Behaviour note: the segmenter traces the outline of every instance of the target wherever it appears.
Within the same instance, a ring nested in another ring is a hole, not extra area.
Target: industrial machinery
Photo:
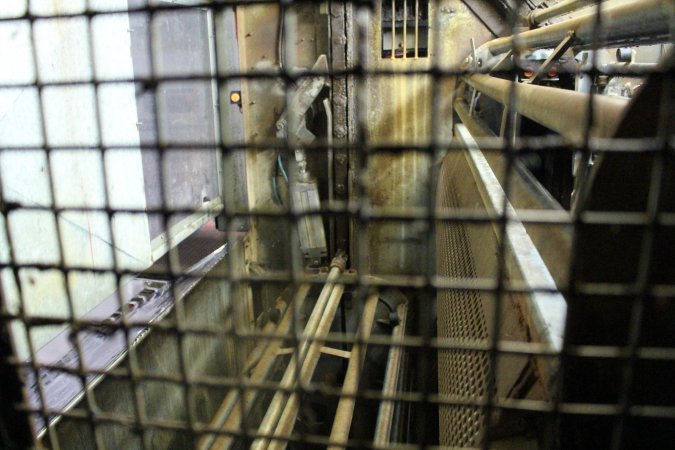
[[[358,448],[585,449],[670,449],[675,441],[675,6],[673,0],[364,0],[2,0],[0,19],[0,449],[354,449]]]

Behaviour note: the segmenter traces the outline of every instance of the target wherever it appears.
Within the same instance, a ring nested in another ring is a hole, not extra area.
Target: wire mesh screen
[[[671,0],[414,0],[394,1],[4,0],[0,16],[0,448],[98,449],[459,448],[503,449],[670,448],[675,440],[675,207],[673,48],[675,5]]]

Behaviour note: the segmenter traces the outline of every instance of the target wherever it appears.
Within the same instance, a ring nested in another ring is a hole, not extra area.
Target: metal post
[[[407,0],[404,0],[403,3],[403,59],[407,59]]]
[[[392,3],[392,42],[391,55],[391,59],[395,59],[395,55],[396,45],[395,47],[396,39],[396,9],[395,0],[392,0],[391,5]]]
[[[417,60],[419,56],[419,0],[415,0],[415,33],[414,40],[415,52],[414,56]]]

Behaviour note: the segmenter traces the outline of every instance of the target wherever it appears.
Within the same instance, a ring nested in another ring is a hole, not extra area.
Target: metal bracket
[[[507,52],[504,55],[490,70],[490,74],[497,72],[505,71],[511,69],[513,65],[513,63],[511,59],[514,53],[512,49]]]
[[[308,130],[306,126],[305,114],[314,102],[323,88],[327,83],[326,75],[319,75],[316,73],[328,73],[328,67],[327,59],[325,55],[320,55],[311,70],[315,75],[303,78],[289,99],[288,108],[276,122],[277,137],[282,139],[287,137],[291,147],[296,148],[309,145],[316,139],[315,135]]]
[[[351,356],[351,352],[349,351],[342,350],[331,347],[321,346],[320,353],[333,356],[349,360]],[[276,356],[293,354],[297,349],[293,347],[287,347],[285,348],[281,348],[277,351]]]
[[[523,82],[532,84],[548,72],[553,63],[560,59],[569,49],[573,44],[575,36],[575,30],[570,30],[554,50],[539,68],[532,78],[526,80]]]

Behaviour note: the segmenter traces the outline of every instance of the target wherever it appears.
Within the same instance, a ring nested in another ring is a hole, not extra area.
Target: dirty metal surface
[[[499,300],[492,292],[467,289],[439,289],[437,295],[438,320],[437,324],[439,340],[455,343],[487,344],[492,340],[526,342],[528,337],[516,296],[509,295]],[[444,349],[438,352],[439,395],[462,402],[476,403],[486,399],[489,386],[494,386],[494,395],[498,398],[526,396],[529,391],[517,392],[520,375],[529,369],[529,359],[522,355],[500,355],[493,367],[488,353],[482,350]],[[496,231],[491,224],[440,222],[436,224],[437,274],[444,279],[467,283],[496,278],[498,266],[495,259],[498,244]],[[437,193],[437,209],[445,211],[457,208],[474,209],[478,212],[487,212],[490,206],[485,204],[471,168],[470,158],[465,151],[457,149],[449,152],[442,162]],[[487,423],[485,409],[475,406],[444,405],[439,405],[439,438],[441,444],[462,447],[479,446]],[[497,305],[500,305],[498,336],[494,336],[494,322],[497,316]],[[516,276],[516,270],[509,270],[509,276]],[[494,372],[494,380],[488,377]]]
[[[147,325],[162,319],[173,310],[176,300],[180,300],[189,293],[200,279],[225,257],[227,246],[224,234],[215,230],[212,221],[178,246],[176,251],[178,266],[170,267],[168,255],[162,258],[140,277],[136,278],[111,295],[81,319],[94,324],[79,331],[76,335],[82,358],[82,362],[92,373],[87,378],[87,384],[90,389],[102,381],[101,373],[115,367],[126,355],[129,346],[135,346],[145,337],[149,330]],[[46,391],[45,406],[54,410],[67,411],[82,398],[82,383],[79,376],[56,369],[42,369],[39,373],[40,380]],[[71,328],[62,332],[38,351],[36,355],[36,362],[42,365],[62,366],[71,370],[78,370],[78,350],[73,341],[74,336]],[[28,401],[35,408],[41,408],[41,399],[34,372],[26,370]],[[124,330],[105,325],[110,318],[119,313],[121,301],[130,327],[127,336]],[[34,427],[39,436],[45,431],[45,422],[39,417],[34,420]],[[174,282],[164,279],[173,273],[176,278]],[[55,415],[51,420],[56,421],[61,418]],[[144,324],[134,327],[134,323]]]
[[[350,152],[346,146],[354,137],[353,123],[349,117],[355,113],[350,108],[350,94],[353,94],[353,82],[350,83],[349,76],[332,76],[331,83],[331,90],[333,114],[333,138],[338,147],[334,151],[333,165],[327,169],[334,171],[334,189],[335,200],[345,202],[347,201],[351,187],[349,181]],[[345,2],[330,2],[331,70],[339,71],[351,68],[353,64],[353,58],[349,45],[351,24],[352,17],[347,11],[353,6]],[[330,237],[335,249],[347,249],[349,240],[349,220],[345,217],[333,217],[335,235]]]
[[[324,22],[316,20],[319,7],[312,3],[298,4],[284,8],[284,19],[288,24],[284,29],[281,50],[278,44],[280,7],[277,3],[240,5],[236,9],[238,38],[242,71],[252,73],[270,73],[278,70],[279,49],[284,60],[285,70],[311,68],[320,53],[327,53],[325,40],[319,37]],[[279,181],[279,192],[282,204],[276,204],[272,187],[272,179],[280,152],[289,175],[293,169],[291,165],[292,153],[282,151],[287,144],[277,139],[275,125],[286,106],[286,90],[292,92],[290,81],[281,76],[242,79],[242,109],[244,125],[244,143],[253,146],[246,149],[246,172],[249,212],[282,211],[289,208],[286,185]],[[291,243],[286,238],[290,233],[292,224],[290,219],[258,217],[253,217],[249,234],[249,259],[267,267],[281,269],[290,267]]]
[[[200,262],[198,273],[209,272],[209,277],[186,277],[177,279],[173,288],[166,291],[158,305],[167,303],[160,324],[174,324],[171,328],[155,328],[139,337],[132,349],[133,363],[129,354],[119,356],[115,372],[103,378],[90,390],[89,398],[94,398],[101,414],[114,414],[132,421],[137,420],[139,401],[148,420],[187,421],[208,422],[228,389],[222,386],[193,385],[188,388],[170,380],[178,374],[187,377],[201,377],[232,376],[239,372],[251,343],[221,336],[188,333],[181,335],[174,330],[178,320],[183,326],[231,329],[246,329],[250,321],[240,303],[245,299],[224,276],[235,269],[232,264],[243,264],[243,244],[239,241],[229,249],[230,256],[224,259],[222,251],[214,260]],[[92,427],[71,415],[66,415],[55,429],[62,449],[87,450],[95,447],[97,440],[108,448],[143,449],[148,441],[153,448],[193,448],[196,436],[188,433],[158,428],[144,430],[142,434],[135,433],[131,428],[117,424],[98,423],[96,436],[92,432]],[[86,399],[72,405],[72,415],[87,408]],[[183,354],[189,357],[189,365],[183,365]],[[143,373],[144,380],[138,381],[139,373]],[[178,312],[174,298],[179,298]]]
[[[381,57],[381,29],[379,19],[381,12],[379,4],[370,15],[368,33],[367,68],[391,70],[402,74],[382,75],[367,75],[364,85],[366,129],[362,131],[367,145],[396,146],[397,152],[366,154],[365,161],[364,191],[370,207],[402,211],[406,208],[431,208],[430,200],[435,186],[432,174],[433,155],[430,150],[405,150],[406,145],[416,148],[423,147],[433,142],[449,144],[452,136],[452,101],[456,80],[454,76],[434,76],[426,74],[407,74],[403,72],[430,69],[432,60],[440,69],[454,71],[470,51],[472,36],[478,45],[490,39],[492,35],[460,0],[443,0],[429,4],[429,58],[386,59]],[[388,221],[368,223],[364,241],[360,243],[359,262],[372,273],[385,274],[420,274],[433,272],[433,264],[418,249],[426,244],[428,229],[420,224]],[[438,38],[439,29],[443,31],[443,39]]]

